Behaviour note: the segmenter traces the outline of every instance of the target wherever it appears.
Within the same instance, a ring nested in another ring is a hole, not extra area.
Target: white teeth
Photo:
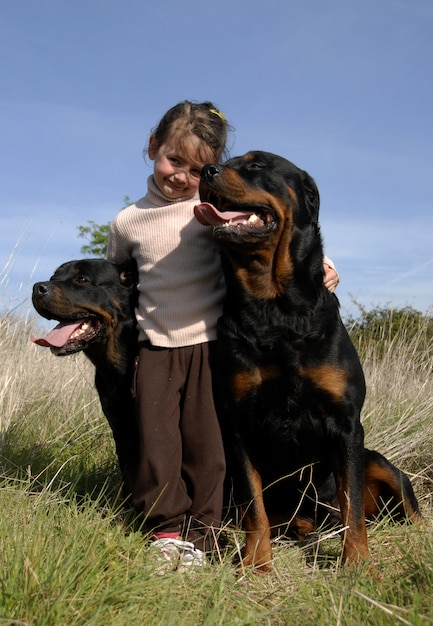
[[[257,222],[261,220],[260,219],[256,214],[252,214],[248,217],[249,218],[244,220],[242,219],[236,219],[230,220],[220,225],[224,228],[234,227],[238,227],[242,225],[243,224],[253,225]]]
[[[72,334],[70,338],[72,339],[77,337],[84,333],[89,327],[90,326],[88,322],[83,322]]]

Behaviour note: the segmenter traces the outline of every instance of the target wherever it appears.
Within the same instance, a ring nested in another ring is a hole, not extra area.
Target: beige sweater
[[[216,339],[216,322],[222,311],[222,304],[225,292],[218,247],[211,237],[211,229],[200,225],[194,216],[193,208],[199,201],[198,195],[177,201],[167,199],[156,186],[151,175],[148,181],[148,192],[144,198],[122,210],[111,223],[107,258],[119,264],[131,255],[137,260],[139,275],[139,301],[137,313],[140,340],[148,339],[153,345],[161,347],[179,347],[201,343]]]
[[[155,346],[173,348],[201,343],[216,339],[216,324],[221,313],[225,291],[218,246],[211,237],[212,227],[203,227],[194,217],[193,208],[199,201],[198,195],[180,200],[170,200],[162,194],[150,176],[148,180],[148,192],[145,197],[124,209],[114,218],[110,228],[107,259],[119,263],[131,256],[136,259],[139,273],[139,301],[136,313],[139,331],[139,340],[148,340]],[[324,261],[334,268],[332,261],[325,256]]]

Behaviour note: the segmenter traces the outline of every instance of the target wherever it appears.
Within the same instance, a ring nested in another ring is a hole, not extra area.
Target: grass
[[[276,625],[433,624],[433,558],[432,517],[433,411],[431,343],[423,340],[423,329],[407,338],[403,329],[389,338],[385,331],[380,343],[360,334],[355,336],[367,376],[368,393],[363,419],[366,431],[366,445],[380,450],[410,474],[422,508],[426,526],[390,525],[387,519],[368,528],[374,570],[339,568],[340,537],[322,534],[305,547],[283,542],[274,544],[274,571],[260,576],[234,568],[233,562],[244,535],[231,525],[225,529],[226,546],[211,566],[189,573],[173,572],[159,577],[145,537],[122,509],[114,447],[93,386],[93,369],[82,355],[58,359],[28,340],[37,322],[31,315],[16,317],[7,311],[0,318],[0,509],[0,623],[31,625],[177,625]]]

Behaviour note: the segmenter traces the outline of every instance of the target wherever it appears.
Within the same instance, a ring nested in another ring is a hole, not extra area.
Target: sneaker
[[[196,548],[193,543],[181,540],[182,539],[162,538],[154,541],[150,544],[150,548],[156,552],[156,559],[160,566],[157,573],[162,574],[168,571],[184,571],[193,567],[200,567],[206,565],[207,561],[204,552]]]

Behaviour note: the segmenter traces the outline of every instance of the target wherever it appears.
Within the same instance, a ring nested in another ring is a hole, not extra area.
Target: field
[[[380,337],[359,329],[353,334],[366,372],[368,392],[363,418],[367,446],[380,450],[410,475],[425,519],[424,528],[404,525],[393,526],[386,520],[368,527],[374,569],[339,569],[340,540],[337,535],[319,535],[307,547],[282,542],[274,546],[275,567],[271,573],[258,575],[236,569],[232,563],[242,544],[243,535],[228,519],[225,534],[227,544],[213,564],[195,571],[157,575],[157,565],[136,520],[122,508],[114,447],[93,386],[93,369],[82,355],[57,359],[47,350],[34,346],[28,338],[39,321],[29,313],[27,320],[6,311],[0,316],[0,509],[0,624],[40,625],[177,625],[284,625],[433,624],[433,540],[432,536],[433,452],[433,402],[432,343],[429,324],[421,317],[415,332],[402,315],[397,326],[387,322],[380,326]]]

